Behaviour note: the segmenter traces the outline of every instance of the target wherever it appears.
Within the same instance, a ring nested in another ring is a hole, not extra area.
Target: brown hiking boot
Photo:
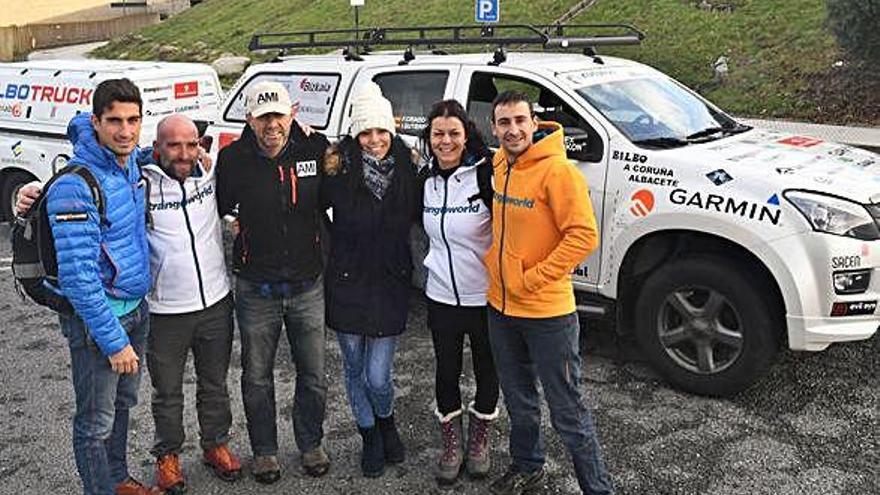
[[[203,460],[204,464],[210,467],[218,478],[224,481],[231,482],[235,481],[241,478],[241,465],[239,459],[231,451],[226,444],[222,444],[210,449],[203,451]]]
[[[280,480],[281,475],[280,466],[276,456],[272,455],[264,455],[260,456],[254,456],[254,462],[253,473],[256,481],[263,484],[271,484]]]
[[[476,411],[473,402],[468,407],[469,413],[466,466],[469,475],[474,478],[482,478],[487,475],[491,467],[490,453],[489,444],[490,422],[499,416],[497,408],[492,414],[483,414]]]
[[[164,492],[156,487],[148,487],[130,477],[116,486],[114,491],[115,495],[160,495]]]
[[[156,461],[155,480],[158,488],[162,490],[169,495],[178,495],[186,492],[186,485],[177,454],[167,454],[158,457]]]
[[[441,434],[443,450],[438,461],[435,477],[439,485],[446,486],[454,484],[459,475],[463,462],[464,455],[462,445],[462,414],[463,410],[457,410],[445,416],[441,416],[438,410],[436,414],[440,420]]]
[[[307,452],[303,453],[301,461],[306,474],[313,477],[319,477],[324,475],[329,471],[330,463],[330,459],[321,445],[318,445],[317,447]]]

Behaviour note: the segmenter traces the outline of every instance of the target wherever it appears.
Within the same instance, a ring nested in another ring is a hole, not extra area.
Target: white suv
[[[415,142],[433,102],[453,97],[463,103],[488,140],[491,102],[500,91],[516,88],[533,95],[537,117],[563,124],[569,156],[587,178],[601,233],[600,249],[572,273],[581,312],[614,317],[618,331],[633,334],[651,364],[674,386],[700,394],[727,395],[745,388],[770,367],[781,342],[794,350],[821,351],[832,343],[870,338],[878,328],[876,310],[880,283],[871,277],[880,260],[880,156],[857,148],[745,126],[667,75],[642,64],[618,58],[573,53],[493,53],[445,55],[408,52],[347,56],[341,54],[279,57],[279,61],[251,66],[228,95],[219,119],[209,130],[221,147],[237,137],[244,123],[243,92],[250,84],[267,79],[283,82],[300,103],[299,119],[333,138],[348,133],[350,94],[369,80],[376,82],[391,101],[401,134]]]

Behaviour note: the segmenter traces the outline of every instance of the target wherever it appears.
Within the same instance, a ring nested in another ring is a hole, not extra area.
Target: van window
[[[427,117],[433,104],[443,99],[447,82],[449,75],[449,71],[435,71],[417,72],[407,71],[402,72],[377,75],[372,80],[382,88],[383,95],[391,101],[394,114],[399,133],[418,137],[427,124]]]
[[[294,73],[284,72],[270,73],[266,72],[256,75],[240,86],[235,93],[231,96],[232,100],[225,113],[223,120],[244,123],[246,114],[245,103],[245,95],[248,88],[257,83],[265,81],[275,81],[284,85],[287,89],[294,105],[299,105],[297,116],[298,121],[319,130],[323,130],[327,128],[337,92],[341,76],[337,74],[317,73]]]
[[[498,147],[498,141],[491,133],[492,102],[499,93],[510,90],[516,90],[526,93],[533,103],[533,108],[539,120],[556,122],[563,126],[569,158],[581,161],[597,162],[602,160],[604,145],[599,133],[553,91],[532,81],[503,74],[484,72],[475,72],[472,76],[468,93],[467,109],[470,117],[474,122],[488,144],[493,147]]]

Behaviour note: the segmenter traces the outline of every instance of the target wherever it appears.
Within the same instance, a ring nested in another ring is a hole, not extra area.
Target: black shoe
[[[533,472],[527,472],[519,471],[515,466],[511,465],[502,477],[495,480],[490,486],[490,493],[497,495],[520,495],[531,492],[541,486],[545,473],[543,467]]]
[[[389,417],[385,418],[376,417],[377,425],[381,433],[384,451],[384,458],[387,463],[393,464],[402,463],[405,458],[405,449],[398,432],[395,422],[393,413]]]
[[[361,461],[361,466],[364,477],[373,478],[383,476],[385,469],[385,460],[381,433],[377,425],[370,428],[358,428],[363,440],[363,449]]]

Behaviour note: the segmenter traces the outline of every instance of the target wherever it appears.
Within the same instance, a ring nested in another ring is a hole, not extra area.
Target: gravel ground
[[[593,409],[607,461],[619,494],[745,494],[756,495],[880,494],[880,339],[834,346],[824,353],[783,353],[769,375],[749,390],[728,400],[700,398],[672,390],[641,362],[629,342],[618,340],[611,332],[590,329],[586,339],[583,391]],[[327,337],[329,389],[325,442],[333,462],[330,474],[316,481],[301,473],[288,418],[295,377],[284,342],[276,366],[283,479],[271,487],[260,486],[249,476],[232,486],[217,480],[200,463],[194,405],[194,384],[191,368],[185,382],[187,439],[182,459],[192,495],[286,493],[318,494],[437,493],[487,493],[488,482],[464,480],[451,491],[438,490],[431,475],[439,439],[433,414],[433,356],[430,337],[425,328],[424,303],[414,295],[408,333],[404,337],[396,359],[397,416],[408,451],[407,461],[374,481],[359,476],[358,461],[360,442],[345,399],[339,350],[330,332]],[[74,404],[67,348],[53,314],[19,298],[12,287],[8,242],[0,242],[0,423],[0,494],[79,493],[79,488],[69,437]],[[140,404],[133,412],[130,437],[130,468],[134,477],[152,479],[152,460],[148,452],[153,430],[148,402],[149,386],[145,376]],[[561,443],[550,428],[545,409],[549,473],[543,493],[578,493]],[[247,472],[250,464],[239,386],[239,348],[237,339],[229,379],[233,400],[233,448],[240,453]],[[493,427],[494,477],[506,466],[506,421],[504,413]],[[466,396],[473,394],[473,379],[467,375]]]

